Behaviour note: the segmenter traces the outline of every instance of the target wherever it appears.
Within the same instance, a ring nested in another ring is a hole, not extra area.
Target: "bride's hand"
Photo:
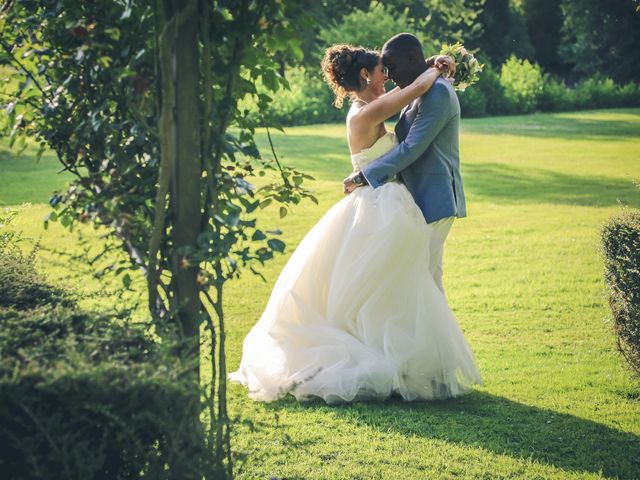
[[[453,78],[456,72],[456,66],[455,62],[453,58],[447,55],[437,55],[434,64],[436,68],[445,73],[445,78]]]

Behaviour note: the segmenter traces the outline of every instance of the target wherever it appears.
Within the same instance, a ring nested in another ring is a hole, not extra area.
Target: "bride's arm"
[[[425,60],[425,61],[428,68],[435,67],[442,71],[445,68],[449,77],[454,76],[456,69],[455,61],[450,57],[446,55],[433,55]],[[389,91],[383,94],[377,98],[382,98],[386,96],[391,94],[396,93],[401,90],[400,87],[396,87]]]
[[[398,113],[408,104],[426,92],[430,88],[441,73],[440,69],[431,67],[416,78],[411,84],[404,88],[397,87],[372,101],[360,110],[357,114],[352,117],[351,121],[363,124],[378,124]]]

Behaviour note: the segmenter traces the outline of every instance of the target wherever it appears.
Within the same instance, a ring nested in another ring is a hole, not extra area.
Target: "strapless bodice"
[[[366,164],[370,163],[397,145],[397,139],[394,132],[388,132],[381,137],[370,147],[366,148],[355,154],[351,155],[351,160],[354,171],[360,171]]]

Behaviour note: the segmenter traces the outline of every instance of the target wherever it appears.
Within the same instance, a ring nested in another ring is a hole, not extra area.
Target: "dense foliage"
[[[563,0],[561,4],[562,16],[562,41],[557,50],[562,57],[568,59],[576,75],[589,76],[595,72],[599,72],[619,83],[638,82],[640,78],[640,14],[637,0],[621,0],[613,2],[604,2],[597,0]]]
[[[26,255],[20,247],[22,240],[21,235],[9,227],[19,212],[5,208],[0,214],[0,307],[21,310],[27,308],[32,308],[42,305],[56,305],[69,306],[73,303],[71,296],[64,290],[47,284],[44,278],[35,271],[34,264],[36,255],[38,251],[38,244]]]
[[[609,290],[609,301],[613,317],[618,347],[620,351],[636,374],[640,376],[640,211],[630,210],[624,214],[611,220],[603,229],[602,240],[605,259],[605,277]]]
[[[183,406],[194,399],[184,372],[192,367],[183,364],[173,355],[171,342],[159,343],[151,338],[145,325],[131,323],[112,314],[88,312],[78,309],[70,292],[51,286],[35,267],[35,250],[29,254],[22,253],[19,234],[6,228],[14,213],[5,211],[0,217],[0,462],[3,478],[28,479],[128,479],[135,478],[168,479],[188,469],[201,476],[213,468],[203,451],[194,455],[202,446],[203,428],[198,431],[188,428],[188,410]]]
[[[142,325],[120,326],[112,316],[78,311],[68,307],[41,306],[33,309],[21,310],[0,308],[0,461],[5,478],[38,479],[123,479],[138,478],[161,479],[175,478],[175,472],[191,471],[201,476],[212,468],[199,462],[213,458],[200,451],[204,431],[193,430],[186,407],[193,399],[190,382],[185,381],[186,366],[179,364],[169,349],[150,340]]]
[[[504,89],[504,95],[508,111],[519,113],[529,113],[535,109],[543,89],[543,79],[541,71],[537,65],[532,65],[528,60],[518,60],[515,56],[511,56],[502,67],[500,75],[500,82]]]
[[[154,333],[173,342],[178,339],[176,354],[196,361],[191,372],[192,394],[198,400],[201,324],[207,327],[211,378],[208,400],[210,426],[209,447],[226,466],[226,476],[231,476],[230,428],[226,414],[223,287],[227,280],[266,261],[285,248],[277,230],[256,225],[255,209],[279,203],[281,217],[287,214],[289,205],[313,197],[301,184],[310,176],[280,165],[276,156],[262,157],[253,139],[254,129],[268,122],[264,114],[273,94],[287,84],[275,59],[279,54],[303,60],[297,28],[311,21],[301,5],[277,1],[191,1],[163,0],[154,3],[110,0],[96,2],[28,0],[7,3],[0,12],[0,63],[11,66],[14,78],[19,78],[3,96],[11,146],[29,135],[56,153],[63,168],[77,177],[67,189],[50,198],[54,210],[47,219],[72,228],[76,222],[92,222],[109,230],[101,257],[113,261],[102,272],[114,272],[129,287],[132,269],[141,269],[148,280],[148,303]],[[257,113],[239,109],[238,101],[251,96],[257,107]],[[191,414],[194,432],[200,417],[199,409]],[[247,181],[261,176],[259,189]],[[265,89],[258,94],[254,86],[259,80]]]
[[[379,49],[386,39],[400,31],[411,31],[421,40],[426,57],[438,51],[442,44],[461,41],[474,52],[486,67],[482,75],[491,77],[465,92],[458,92],[465,117],[527,113],[533,111],[555,111],[640,105],[640,92],[638,68],[640,64],[640,15],[636,0],[624,0],[611,7],[593,0],[550,2],[543,0],[484,0],[473,2],[410,2],[396,0],[383,3],[373,2],[367,8],[361,6],[342,17],[337,16],[325,18],[315,40],[306,39],[307,48],[302,65],[291,62],[292,67],[283,68],[292,90],[274,100],[272,113],[274,118],[286,125],[294,125],[342,120],[346,114],[331,109],[329,88],[321,83],[319,60],[325,48],[334,43],[351,43]]]

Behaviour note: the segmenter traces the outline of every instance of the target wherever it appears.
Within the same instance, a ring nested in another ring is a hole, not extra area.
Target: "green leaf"
[[[109,28],[105,29],[105,33],[111,38],[116,41],[120,40],[120,29],[116,27],[111,27],[113,28]]]
[[[109,68],[113,60],[111,57],[107,56],[101,56],[98,60],[101,65],[105,68]]]
[[[263,239],[267,238],[265,234],[260,230],[256,230],[253,234],[251,238],[254,241],[265,240]]]
[[[271,70],[265,70],[262,75],[262,79],[266,88],[274,92],[276,92],[279,88],[279,82],[275,72]]]
[[[273,250],[281,253],[284,252],[285,246],[286,246],[284,242],[278,239],[270,239],[267,243],[269,247]]]
[[[280,218],[284,218],[287,214],[287,210],[286,207],[282,206],[281,206],[279,211],[280,217]]]

